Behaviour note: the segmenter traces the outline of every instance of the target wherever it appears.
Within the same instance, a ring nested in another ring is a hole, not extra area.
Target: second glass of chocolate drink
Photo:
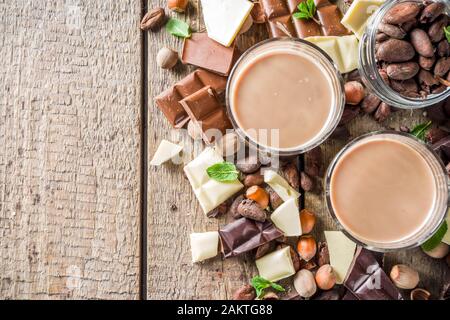
[[[332,60],[319,48],[303,40],[287,38],[278,38],[261,42],[248,50],[238,61],[230,74],[227,87],[226,98],[228,112],[236,131],[241,138],[262,151],[282,155],[291,155],[303,153],[315,147],[324,141],[334,131],[340,120],[345,104],[345,100],[342,77]]]

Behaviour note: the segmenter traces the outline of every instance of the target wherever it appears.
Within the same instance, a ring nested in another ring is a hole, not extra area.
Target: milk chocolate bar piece
[[[369,250],[359,247],[357,250],[349,271],[344,282],[345,287],[359,300],[404,300],[401,294],[383,270],[374,256]]]
[[[219,134],[221,136],[226,133],[226,129],[232,128],[232,125],[227,115],[224,107],[220,103],[211,86],[206,86],[193,94],[180,101],[181,104],[191,120],[198,126],[201,128],[203,140],[208,144],[213,142]]]
[[[190,38],[186,38],[184,42],[181,59],[184,64],[190,64],[224,75],[228,75],[232,67],[235,60],[235,56],[238,54],[234,42],[230,47],[226,47],[208,37],[207,33],[193,33]]]
[[[317,11],[317,18],[320,22],[320,25],[312,19],[298,19],[293,17],[294,13],[298,12],[297,5],[307,0],[261,0],[260,2],[268,21],[267,25],[270,37],[295,37],[302,38],[325,35],[332,36],[348,35],[350,33],[340,22],[342,15],[338,7],[327,0],[315,0]]]
[[[170,123],[176,128],[181,128],[189,121],[189,117],[183,107],[179,102],[183,99],[205,87],[209,86],[214,89],[215,92],[220,95],[225,91],[227,78],[202,69],[198,69],[187,76],[170,88],[163,92],[154,99],[159,108],[164,114]]]
[[[281,237],[284,234],[279,230],[269,221],[259,222],[245,218],[241,218],[225,226],[219,230],[220,241],[221,241],[222,252],[225,258],[233,257],[252,250],[264,244]]]

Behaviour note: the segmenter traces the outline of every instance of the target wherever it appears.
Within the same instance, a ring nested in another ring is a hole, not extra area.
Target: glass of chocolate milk
[[[315,147],[321,143],[334,131],[340,120],[345,104],[345,99],[342,76],[329,56],[316,46],[300,39],[284,38],[277,38],[264,41],[252,47],[243,54],[234,67],[229,77],[226,94],[227,110],[237,134],[250,145],[256,147],[262,151],[280,155],[293,155],[305,152]]]
[[[442,162],[428,146],[411,135],[387,131],[368,134],[358,138],[343,148],[329,166],[326,177],[326,193],[328,209],[345,234],[354,241],[374,251],[388,251],[419,246],[435,233],[445,218],[447,210],[448,196],[448,176]]]

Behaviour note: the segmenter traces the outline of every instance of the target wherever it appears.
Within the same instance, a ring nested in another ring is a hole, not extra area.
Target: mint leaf
[[[172,18],[170,18],[166,25],[166,28],[168,32],[175,36],[183,38],[189,38],[191,35],[191,31],[189,25],[185,22],[178,19]]]
[[[430,251],[434,249],[440,244],[448,229],[448,226],[446,221],[444,221],[444,222],[433,236],[429,239],[422,245],[422,249],[425,251]]]
[[[256,276],[251,279],[251,284],[255,289],[257,296],[257,298],[260,298],[264,296],[264,290],[270,287],[278,291],[283,292],[286,290],[281,286],[266,279],[260,276]]]
[[[317,20],[313,17],[316,13],[316,7],[314,1],[315,0],[308,0],[305,2],[301,2],[297,7],[299,11],[293,14],[293,17],[297,19],[306,19],[304,20],[312,19],[317,22]]]
[[[412,135],[423,141],[425,141],[425,135],[426,133],[430,128],[432,124],[431,120],[427,123],[421,124],[415,127],[411,132]]]
[[[238,178],[239,173],[234,164],[227,162],[221,162],[223,163],[218,163],[211,166],[207,168],[207,173],[209,177],[217,181],[222,182],[229,182],[236,181]]]
[[[448,42],[450,43],[450,26],[446,26],[448,27],[444,27],[444,32]]]

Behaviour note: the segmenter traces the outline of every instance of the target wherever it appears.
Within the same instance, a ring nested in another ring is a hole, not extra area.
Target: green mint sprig
[[[206,169],[207,173],[210,178],[220,182],[232,182],[237,180],[239,175],[239,172],[235,166],[235,165],[229,162],[221,162],[223,163],[218,163],[211,166]]]
[[[433,236],[429,239],[422,245],[422,249],[425,251],[430,251],[434,249],[440,244],[448,229],[448,226],[446,221],[444,221],[444,222]]]
[[[299,11],[293,14],[293,17],[297,19],[303,19],[307,20],[311,19],[313,20],[320,25],[320,22],[314,17],[316,13],[316,6],[314,2],[314,0],[308,0],[305,2],[301,2],[297,7]]]
[[[260,276],[256,276],[251,279],[251,284],[254,288],[256,292],[257,296],[257,298],[262,298],[264,295],[264,290],[268,288],[272,288],[277,291],[284,292],[285,290],[283,287],[264,278]]]
[[[423,141],[425,141],[425,136],[427,132],[430,128],[432,124],[432,123],[430,120],[429,122],[418,125],[411,131],[411,134],[419,139]]]
[[[182,38],[189,38],[191,35],[191,31],[189,25],[185,22],[178,19],[172,18],[170,18],[166,25],[166,30],[173,35]]]
[[[446,26],[448,27],[444,27],[444,32],[448,42],[450,43],[450,26]]]

